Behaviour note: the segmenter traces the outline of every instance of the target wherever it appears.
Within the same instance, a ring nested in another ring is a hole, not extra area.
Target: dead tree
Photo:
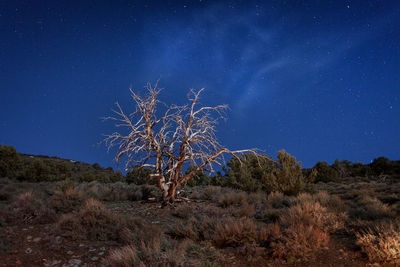
[[[157,185],[162,190],[164,204],[174,202],[177,188],[201,171],[214,172],[213,164],[222,165],[224,161],[224,153],[233,155],[245,153],[255,153],[255,149],[249,149],[233,151],[223,147],[217,140],[215,133],[218,119],[222,117],[228,105],[220,105],[212,107],[205,106],[199,107],[199,96],[203,89],[196,91],[192,89],[188,95],[189,104],[182,106],[171,105],[167,106],[159,101],[158,97],[161,90],[157,87],[158,82],[154,87],[148,83],[146,87],[146,94],[141,96],[130,89],[131,95],[136,105],[136,109],[131,115],[125,114],[120,105],[116,102],[117,110],[113,110],[115,115],[106,118],[117,122],[116,127],[124,127],[128,129],[128,134],[123,134],[116,132],[105,137],[104,141],[109,149],[117,145],[118,149],[115,158],[117,165],[122,157],[126,157],[125,170],[144,167],[151,168],[153,172],[148,179],[157,179]],[[197,167],[191,172],[183,176],[182,171],[187,162]],[[160,106],[162,110],[158,110]]]

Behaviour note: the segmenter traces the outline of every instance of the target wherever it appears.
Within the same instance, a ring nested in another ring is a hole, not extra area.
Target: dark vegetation
[[[317,266],[335,264],[342,266],[366,266],[368,262],[388,266],[400,265],[400,161],[391,161],[382,157],[369,164],[352,163],[347,161],[336,161],[331,165],[321,161],[310,169],[303,169],[293,156],[284,151],[278,152],[276,161],[266,155],[256,159],[253,154],[232,158],[224,169],[213,177],[201,172],[187,182],[177,194],[186,202],[177,202],[163,209],[154,199],[160,199],[160,192],[149,178],[150,171],[146,169],[134,170],[124,175],[109,168],[52,157],[19,154],[11,146],[0,146],[0,264],[11,265],[79,266],[85,263],[89,266],[268,266],[292,265],[299,266]]]
[[[185,185],[190,187],[211,185],[226,186],[249,192],[264,191],[268,193],[278,191],[288,195],[296,195],[300,192],[309,190],[311,185],[320,182],[343,182],[346,177],[374,177],[400,179],[400,161],[392,161],[384,157],[379,157],[369,164],[355,163],[345,160],[337,160],[331,165],[325,162],[319,162],[311,169],[302,169],[301,162],[297,162],[295,158],[283,150],[278,152],[277,161],[266,155],[262,155],[258,158],[253,154],[247,154],[233,158],[227,162],[227,166],[222,168],[225,174],[217,172],[214,176],[210,176],[203,172],[199,172],[191,179],[187,181]],[[96,163],[92,164],[46,156],[37,156],[18,153],[12,146],[0,145],[0,177],[6,177],[14,181],[37,182],[46,182],[70,180],[77,182],[90,182],[95,181],[103,183],[125,182],[129,184],[144,185],[155,185],[156,181],[149,179],[150,170],[145,168],[132,170],[125,175],[118,171],[114,171],[111,167],[105,168]],[[190,165],[184,173],[189,173],[196,168]]]

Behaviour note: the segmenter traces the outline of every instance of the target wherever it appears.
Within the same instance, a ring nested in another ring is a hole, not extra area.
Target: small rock
[[[27,248],[25,251],[26,254],[31,254],[32,253],[32,249],[31,248]]]
[[[24,231],[25,231],[29,230],[26,228],[21,229]]]
[[[67,252],[68,255],[72,255],[73,253],[74,252],[70,250],[68,251]]]
[[[79,243],[79,247],[83,247],[85,245],[81,243],[80,245]]]
[[[80,266],[80,265],[82,261],[79,259],[70,259],[67,264],[64,264],[61,266],[66,267],[76,267]]]
[[[61,244],[62,242],[62,240],[60,236],[56,236],[55,239],[55,243],[57,244]]]
[[[55,260],[48,262],[46,261],[44,264],[45,267],[51,267],[56,265],[62,262],[60,261],[62,260]]]
[[[105,251],[107,249],[105,247],[101,247],[100,250]]]
[[[34,242],[39,242],[41,239],[41,237],[36,237],[38,238],[34,238],[33,241]]]
[[[95,256],[90,259],[93,261],[97,261],[99,258]]]
[[[89,249],[89,253],[90,252],[96,251],[96,248],[90,247]]]
[[[105,253],[102,251],[103,252],[99,252],[98,255],[101,256]]]

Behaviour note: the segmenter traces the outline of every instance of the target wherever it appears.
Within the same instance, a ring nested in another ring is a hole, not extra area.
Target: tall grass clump
[[[120,228],[124,225],[124,221],[121,217],[111,213],[100,201],[92,198],[86,200],[84,207],[76,214],[74,213],[63,214],[58,222],[57,227],[58,232],[62,235],[73,239],[82,240],[118,240]]]
[[[356,234],[357,240],[357,245],[361,247],[362,251],[366,254],[371,262],[378,262],[395,266],[400,266],[400,220],[397,220],[393,222],[384,222],[368,228]]]

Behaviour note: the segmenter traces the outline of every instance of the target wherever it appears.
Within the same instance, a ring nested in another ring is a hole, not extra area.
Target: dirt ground
[[[120,245],[114,241],[73,241],[53,233],[55,224],[44,224],[46,225],[6,226],[0,228],[3,245],[7,251],[2,251],[0,255],[0,266],[103,266],[102,259],[113,249]],[[254,252],[254,249],[245,247],[220,249],[218,258],[210,265],[203,256],[194,261],[185,260],[183,265],[188,266],[284,266],[368,266],[368,261],[352,243],[346,235],[335,235],[330,240],[329,244],[318,253],[315,259],[307,262],[282,262],[272,259],[266,255],[262,248],[258,248],[259,251]],[[159,204],[145,201],[126,201],[124,202],[113,202],[107,203],[107,207],[115,214],[129,214],[143,218],[149,224],[159,225],[162,229],[174,224],[185,223],[185,221],[173,215],[174,206],[161,209]],[[192,201],[187,203],[194,212],[205,211],[216,205],[210,201]],[[187,253],[184,257],[191,258],[197,255]]]

